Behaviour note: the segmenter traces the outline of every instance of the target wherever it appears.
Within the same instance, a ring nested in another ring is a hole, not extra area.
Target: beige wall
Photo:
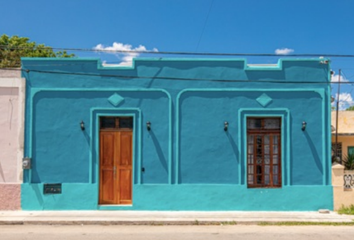
[[[349,205],[354,204],[354,186],[351,187],[353,188],[347,188],[349,189],[344,188],[344,174],[350,174],[354,177],[354,171],[344,171],[344,167],[340,164],[336,164],[332,166],[332,179],[334,203],[334,210],[338,210],[342,205],[347,206],[351,206]]]
[[[20,185],[22,182],[22,163],[24,139],[23,135],[24,131],[24,107],[25,85],[25,80],[20,77],[20,71],[12,71],[0,70],[0,210],[7,210],[20,209]]]
[[[347,152],[348,146],[353,146],[354,148],[354,136],[338,136],[338,143],[342,143],[342,159],[348,154]],[[335,137],[336,136],[332,135],[332,143],[335,143]]]

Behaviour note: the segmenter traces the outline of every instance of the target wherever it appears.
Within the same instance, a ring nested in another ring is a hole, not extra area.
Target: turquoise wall
[[[152,210],[317,210],[321,208],[333,209],[333,201],[330,171],[330,122],[329,64],[323,64],[323,59],[281,59],[276,66],[249,67],[245,60],[179,59],[136,59],[132,68],[103,67],[97,59],[59,59],[22,58],[23,75],[27,82],[25,133],[25,156],[32,157],[32,170],[24,170],[24,182],[22,186],[22,208],[26,210],[109,209]],[[98,120],[99,116],[132,116],[134,120],[133,145],[133,206],[98,206]],[[246,178],[246,118],[250,116],[274,116],[282,118],[282,187],[277,189],[248,189]],[[63,183],[62,194],[43,194],[43,183]],[[302,121],[307,121],[307,130],[301,131]],[[229,121],[229,130],[224,132],[224,121]],[[85,121],[85,131],[80,130],[80,121]],[[151,121],[151,131],[146,130],[146,121]]]

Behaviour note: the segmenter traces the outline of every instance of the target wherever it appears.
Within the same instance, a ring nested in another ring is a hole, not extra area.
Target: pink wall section
[[[4,88],[0,87],[0,115],[1,113],[0,122],[0,183],[14,183],[18,182],[17,169],[19,145],[19,118],[18,95],[19,93],[18,88],[10,88],[8,87]]]
[[[21,208],[21,185],[19,184],[1,184],[0,182],[0,210],[20,210]]]

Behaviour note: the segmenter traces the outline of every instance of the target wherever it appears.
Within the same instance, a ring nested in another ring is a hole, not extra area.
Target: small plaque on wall
[[[43,193],[44,194],[61,194],[62,192],[62,184],[60,183],[57,183],[53,184],[44,184]]]

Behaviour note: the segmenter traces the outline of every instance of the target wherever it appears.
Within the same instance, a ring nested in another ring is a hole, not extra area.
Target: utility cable
[[[354,54],[335,54],[325,53],[293,54],[282,55],[269,53],[226,53],[204,52],[195,52],[173,51],[163,51],[141,50],[102,50],[82,48],[62,48],[50,47],[54,50],[65,51],[71,51],[92,52],[115,53],[136,53],[155,54],[178,55],[185,55],[208,56],[257,56],[280,57],[337,57],[350,58],[354,58]],[[34,48],[28,47],[17,47],[6,45],[0,45],[0,49],[16,50],[27,49],[29,50]]]
[[[168,77],[160,76],[136,76],[109,74],[97,74],[89,73],[67,72],[55,71],[33,70],[27,69],[9,68],[5,68],[1,70],[10,70],[23,71],[27,73],[34,72],[38,73],[51,74],[74,75],[83,76],[106,77],[110,77],[126,79],[147,79],[170,80],[193,81],[223,82],[239,82],[246,83],[244,82],[261,83],[270,83],[301,84],[338,84],[338,82],[330,82],[324,81],[320,82],[308,81],[288,81],[283,79],[281,80],[267,80],[235,79],[225,80],[217,79],[195,78]],[[340,84],[353,84],[353,82],[340,82]]]
[[[338,98],[339,104],[339,106],[341,102],[342,103],[348,102],[346,101],[353,96],[351,94],[353,91],[354,90],[352,84],[351,86],[351,90],[349,93],[347,92],[344,93],[349,95],[346,95],[348,96],[344,99],[340,100],[340,98],[341,94],[339,94]],[[346,75],[342,70],[341,73],[343,75],[342,82],[343,80],[344,79],[348,79]],[[348,104],[353,104],[353,101],[352,101]],[[343,92],[342,94],[344,94]]]
[[[214,0],[212,0],[207,14],[206,20],[205,20],[203,28],[197,44],[196,50],[198,50],[199,46],[200,43],[205,30],[206,25],[208,21],[209,16],[213,5]]]

